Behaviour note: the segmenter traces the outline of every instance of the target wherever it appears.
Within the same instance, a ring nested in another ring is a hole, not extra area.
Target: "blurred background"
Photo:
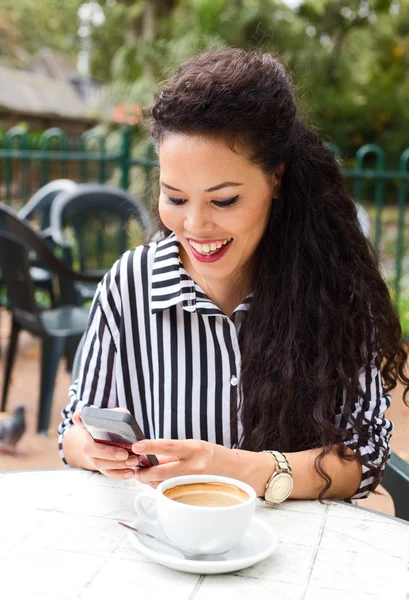
[[[398,303],[404,328],[409,334],[409,270],[406,263],[409,259],[399,206],[403,204],[407,185],[409,113],[409,0],[162,0],[110,0],[95,2],[44,0],[2,0],[0,12],[0,199],[16,206],[23,204],[40,186],[53,179],[64,176],[79,181],[99,181],[129,189],[132,193],[145,194],[144,201],[150,203],[153,152],[145,131],[139,126],[142,107],[150,103],[157,82],[170,74],[176,65],[197,51],[223,44],[261,49],[279,54],[290,69],[297,91],[299,106],[306,119],[317,128],[341,159],[346,176],[357,201],[363,204],[371,220],[371,235],[380,252],[385,276]],[[43,154],[9,154],[12,149],[43,150]],[[53,150],[72,151],[72,156],[47,156]],[[94,157],[74,155],[75,151],[94,153]]]
[[[404,335],[409,337],[409,268],[407,203],[409,180],[409,0],[104,0],[84,3],[77,0],[2,0],[0,7],[0,201],[20,214],[41,235],[50,225],[43,213],[24,209],[37,192],[56,179],[124,189],[149,211],[154,197],[156,160],[151,141],[141,122],[142,108],[151,102],[155,86],[186,58],[204,49],[222,45],[251,48],[279,54],[292,73],[301,113],[320,133],[339,159],[347,182],[360,208],[361,225],[375,246],[385,278],[400,315]],[[27,428],[22,441],[0,454],[0,468],[60,466],[55,443],[56,428],[71,379],[72,351],[57,369],[48,436],[35,436],[38,404],[40,345],[30,332],[22,332],[8,392],[9,400],[3,418],[19,403],[25,404]],[[71,249],[68,263],[54,230],[42,236],[56,255],[76,272],[84,271],[78,231],[69,219],[61,225],[65,242]],[[406,459],[409,455],[409,415],[401,400],[402,390],[397,390],[394,416],[397,426],[395,449]],[[12,321],[7,286],[0,286],[0,318],[3,370]],[[101,240],[111,237],[106,227],[95,234],[87,254],[94,254],[94,271],[107,269],[115,251],[102,250]],[[141,242],[148,223],[137,219],[127,230],[127,248]],[[34,293],[39,310],[48,310],[55,302],[46,286],[37,285]],[[84,307],[89,306],[89,298],[82,297]],[[98,260],[105,251],[105,264]]]

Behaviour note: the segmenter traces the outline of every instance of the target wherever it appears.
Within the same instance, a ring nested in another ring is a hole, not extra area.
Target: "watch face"
[[[285,473],[278,473],[273,479],[270,483],[266,491],[265,495],[265,499],[270,502],[274,502],[279,503],[284,501],[288,497],[292,490],[293,486],[293,479],[289,474]]]

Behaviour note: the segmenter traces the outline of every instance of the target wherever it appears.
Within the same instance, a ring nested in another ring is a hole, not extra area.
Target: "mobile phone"
[[[106,409],[102,409],[94,406],[84,406],[81,412],[81,419],[87,430],[95,441],[106,444],[124,448],[131,454],[139,457],[139,467],[151,467],[159,464],[157,457],[154,455],[136,455],[132,450],[132,443],[146,439],[134,416],[128,413]]]

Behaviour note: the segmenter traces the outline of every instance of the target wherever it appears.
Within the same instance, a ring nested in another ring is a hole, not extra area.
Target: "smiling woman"
[[[173,231],[180,242],[180,256],[183,264],[192,279],[205,286],[209,296],[228,316],[251,291],[253,270],[251,263],[266,227],[274,195],[274,179],[265,175],[259,168],[248,161],[247,157],[232,150],[222,141],[211,140],[199,135],[187,135],[173,133],[165,137],[159,148],[159,157],[161,168],[161,192],[159,202],[160,218],[169,231]]]
[[[148,243],[123,255],[100,284],[92,306],[79,380],[73,384],[60,428],[60,450],[63,460],[72,466],[94,469],[118,479],[133,478],[154,484],[174,476],[196,473],[231,476],[251,484],[266,501],[280,502],[288,498],[363,498],[378,486],[389,455],[389,440],[393,426],[383,415],[390,402],[389,391],[402,381],[406,395],[409,383],[404,371],[406,356],[398,320],[372,250],[360,228],[355,205],[344,186],[337,162],[318,135],[304,126],[298,116],[290,79],[279,59],[242,50],[224,49],[198,55],[182,65],[172,79],[165,83],[147,114],[159,157],[161,190],[158,205],[163,241]],[[138,458],[93,441],[82,426],[80,415],[83,404],[131,411],[149,439],[132,446],[135,453],[158,455],[159,465],[138,470]]]

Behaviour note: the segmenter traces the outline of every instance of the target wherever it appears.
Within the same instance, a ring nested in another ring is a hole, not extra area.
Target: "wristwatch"
[[[281,503],[289,497],[293,488],[293,481],[292,470],[284,454],[277,451],[266,450],[262,451],[271,455],[275,461],[276,469],[265,485],[265,495],[264,497],[267,502],[276,504]]]

